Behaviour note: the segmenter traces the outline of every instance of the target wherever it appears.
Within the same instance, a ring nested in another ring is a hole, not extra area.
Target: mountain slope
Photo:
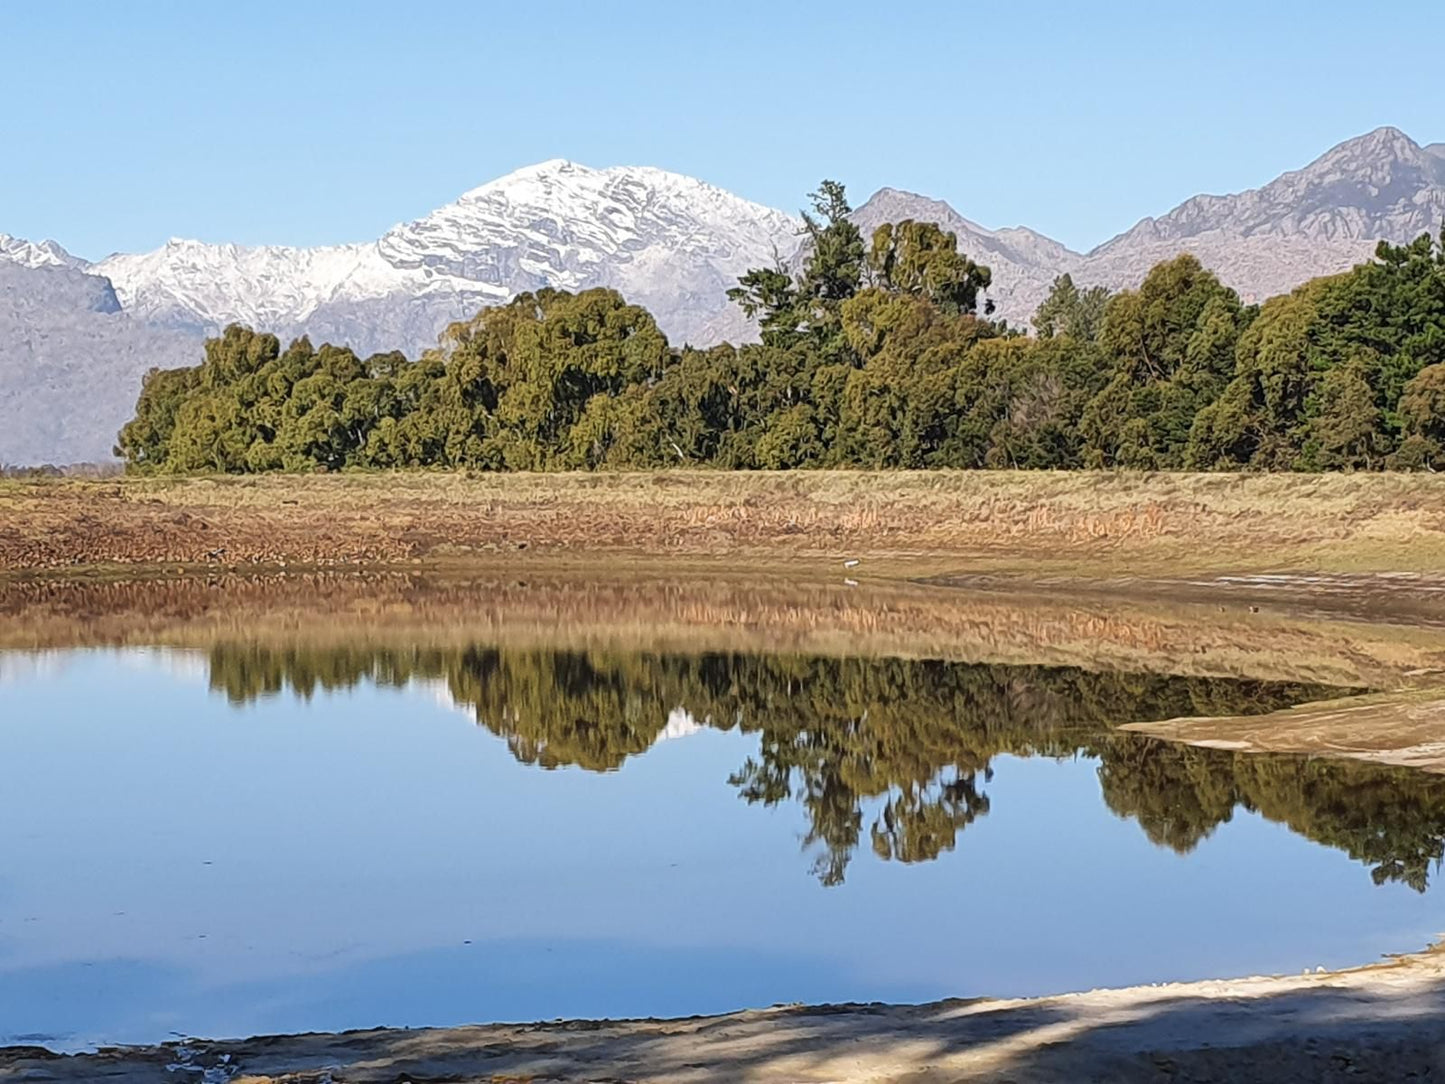
[[[733,309],[723,294],[747,268],[771,260],[775,246],[792,244],[797,225],[792,218],[687,177],[648,168],[595,169],[559,160],[526,168],[473,190],[422,219],[396,227],[375,242],[308,249],[269,246],[252,248],[176,240],[148,254],[112,256],[94,267],[112,280],[127,309],[156,322],[213,329],[235,321],[287,334],[305,329],[315,338],[344,341],[365,352],[399,347],[414,352],[431,345],[445,324],[522,292],[548,286],[572,290],[609,285],[652,310],[672,339],[684,342],[716,327]]]
[[[22,464],[100,461],[109,459],[118,429],[130,417],[142,376],[149,368],[195,364],[202,349],[199,336],[152,326],[122,311],[111,284],[104,278],[54,264],[31,266],[0,258],[0,462]]]
[[[1338,145],[1302,169],[1288,172],[1261,188],[1226,196],[1200,195],[1186,201],[1162,217],[1142,219],[1134,228],[1091,251],[1082,266],[1086,278],[1116,286],[1136,283],[1156,262],[1190,250],[1251,302],[1287,291],[1309,278],[1341,271],[1371,257],[1378,241],[1406,242],[1426,232],[1439,233],[1445,208],[1445,145],[1423,148],[1397,129],[1386,127]]]
[[[1288,172],[1263,187],[1231,195],[1199,195],[1157,218],[1145,218],[1129,230],[1082,256],[1028,229],[988,230],[967,220],[946,203],[887,188],[876,193],[854,216],[867,233],[878,224],[907,217],[935,221],[958,235],[960,248],[991,268],[995,285],[990,291],[1000,314],[1016,324],[1028,321],[1057,275],[1070,272],[1078,285],[1103,284],[1115,289],[1136,286],[1154,265],[1188,250],[1250,302],[1287,292],[1312,277],[1337,273],[1371,258],[1379,240],[1404,243],[1426,232],[1438,234],[1445,219],[1445,143],[1422,147],[1394,128],[1384,128],[1338,145],[1301,170]]]

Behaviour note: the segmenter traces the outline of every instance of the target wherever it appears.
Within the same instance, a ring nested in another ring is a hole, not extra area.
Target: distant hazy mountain
[[[0,462],[16,464],[91,462],[109,459],[118,429],[131,415],[141,378],[149,368],[193,364],[200,358],[201,336],[151,325],[124,312],[108,280],[53,262],[30,266],[0,258]]]
[[[1016,323],[1028,322],[1056,275],[1069,272],[1079,285],[1100,283],[1117,288],[1137,285],[1155,264],[1189,250],[1250,302],[1285,292],[1313,277],[1341,272],[1371,257],[1378,241],[1407,242],[1426,232],[1438,234],[1445,219],[1445,143],[1422,147],[1394,128],[1383,128],[1335,147],[1303,169],[1286,173],[1263,187],[1232,195],[1196,195],[1160,218],[1144,218],[1130,230],[1082,255],[1027,229],[989,231],[970,222],[943,202],[884,188],[855,213],[855,219],[867,228],[906,217],[935,220],[958,234],[960,247],[992,270],[998,313]]]
[[[111,279],[126,309],[156,322],[213,329],[234,321],[285,332],[306,330],[317,341],[344,341],[363,352],[400,348],[413,352],[429,347],[446,324],[525,291],[550,285],[571,290],[610,285],[651,310],[670,337],[679,342],[744,330],[740,318],[718,325],[732,307],[723,294],[747,268],[771,261],[774,246],[795,244],[796,220],[693,179],[651,168],[594,169],[560,160],[529,167],[482,186],[417,221],[398,226],[374,242],[307,249],[206,244],[177,240],[146,254],[111,256],[93,269]]]
[[[351,345],[363,353],[398,347],[414,354],[431,345],[446,324],[520,292],[548,285],[573,290],[606,284],[650,309],[673,341],[703,345],[754,334],[724,293],[745,269],[796,256],[798,219],[689,178],[651,168],[596,169],[553,160],[500,177],[417,221],[398,226],[376,241],[316,248],[248,247],[177,240],[146,254],[112,256],[92,266],[50,241],[34,243],[0,234],[0,459],[23,462],[88,460],[108,453],[118,425],[128,416],[145,368],[198,362],[200,338],[230,322]],[[1069,271],[1079,284],[1134,285],[1159,261],[1190,250],[1251,301],[1284,291],[1309,278],[1346,269],[1369,256],[1380,238],[1398,242],[1439,230],[1445,215],[1445,143],[1422,147],[1394,128],[1384,128],[1341,144],[1307,166],[1245,193],[1195,197],[1082,255],[1028,228],[987,229],[942,202],[885,187],[854,213],[865,234],[886,220],[930,219],[957,233],[961,248],[992,269],[998,315],[1026,324],[1056,276]]]
[[[1425,232],[1438,234],[1445,216],[1445,144],[1424,149],[1397,129],[1385,127],[1338,145],[1303,169],[1286,173],[1263,187],[1228,196],[1197,195],[1160,218],[1148,218],[1090,253],[1083,268],[1085,277],[1115,285],[1135,284],[1154,264],[1183,250],[1191,251],[1250,301],[1285,292],[1309,278],[1344,270],[1370,257],[1379,239],[1406,242]]]

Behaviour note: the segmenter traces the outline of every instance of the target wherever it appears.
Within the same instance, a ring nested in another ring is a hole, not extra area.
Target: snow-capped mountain
[[[53,240],[32,242],[0,232],[0,259],[28,268],[57,267],[82,270],[88,266],[86,261],[72,255]]]
[[[609,285],[652,310],[669,336],[680,342],[727,330],[717,326],[732,307],[724,293],[747,268],[771,261],[776,247],[796,244],[797,220],[691,178],[651,168],[596,169],[556,159],[515,172],[471,191],[420,220],[397,226],[374,242],[314,248],[248,247],[175,240],[150,253],[112,256],[92,268],[112,281],[126,309],[151,320],[212,329],[234,321],[284,333],[305,330],[315,339],[345,341],[363,351],[399,348],[415,351],[432,344],[445,324],[524,291],[549,286],[570,290]]]

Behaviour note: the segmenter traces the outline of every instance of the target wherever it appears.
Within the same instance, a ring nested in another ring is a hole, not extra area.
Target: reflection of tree
[[[1117,815],[1136,819],[1151,840],[1183,852],[1192,848],[1240,808],[1255,811],[1371,866],[1376,881],[1401,881],[1422,890],[1445,841],[1445,781],[1417,772],[1350,761],[1242,754],[1167,744],[1113,729],[1119,723],[1195,715],[1256,714],[1339,692],[1332,689],[1241,680],[1089,672],[1080,669],[956,664],[941,661],[728,654],[670,655],[471,647],[457,650],[292,650],[223,646],[211,653],[211,684],[238,703],[290,687],[305,696],[367,680],[394,687],[418,680],[444,682],[453,700],[470,708],[479,723],[503,738],[518,760],[550,769],[570,764],[594,771],[612,770],[649,748],[678,707],[709,727],[757,735],[758,749],[729,780],[749,804],[799,803],[807,815],[815,872],[824,883],[840,883],[866,829],[875,855],[904,862],[928,861],[955,847],[959,831],[990,811],[991,759],[1000,754],[1097,757],[1104,800]]]
[[[1239,798],[1233,775],[1217,756],[1189,756],[1202,750],[1123,734],[1102,735],[1092,750],[1100,756],[1099,776],[1105,802],[1114,813],[1137,820],[1151,841],[1183,853],[1191,850],[1218,826],[1230,820]]]
[[[1370,867],[1376,884],[1397,880],[1424,892],[1432,865],[1438,865],[1445,854],[1445,782],[1417,771],[1381,767],[1345,760],[1249,754],[1148,741],[1125,735],[1111,735],[1103,745],[1100,776],[1107,805],[1119,815],[1136,818],[1152,840],[1186,853],[1240,807],[1257,813],[1313,840],[1337,848]]]

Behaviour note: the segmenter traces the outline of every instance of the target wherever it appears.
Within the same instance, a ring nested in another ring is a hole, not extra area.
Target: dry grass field
[[[715,566],[719,559],[825,567],[854,556],[912,575],[966,572],[1072,576],[1180,576],[1256,571],[1445,571],[1445,478],[1420,474],[1214,475],[1065,472],[683,472],[474,475],[423,473],[0,482],[0,574],[122,566],[389,565],[544,562],[590,565],[599,560],[665,557]]]

